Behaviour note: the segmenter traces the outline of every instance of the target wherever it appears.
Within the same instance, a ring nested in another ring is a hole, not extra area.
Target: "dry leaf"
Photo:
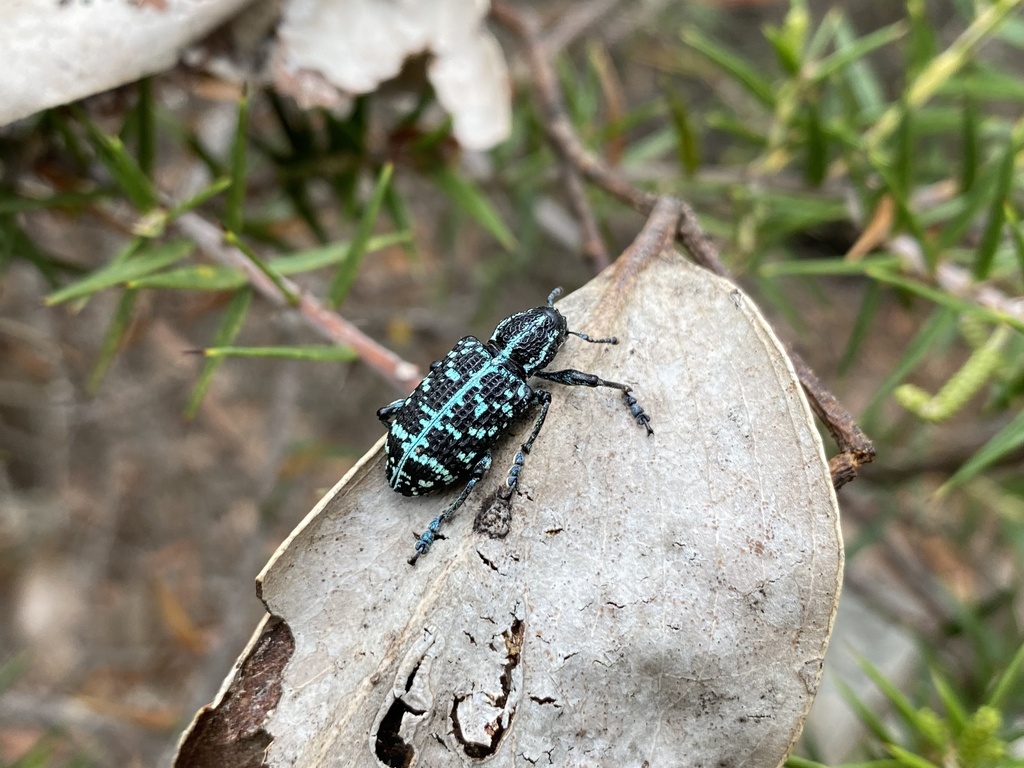
[[[595,281],[558,304],[573,330],[620,337],[619,346],[592,346],[571,338],[551,368],[573,367],[632,384],[657,433],[649,438],[631,419],[616,392],[549,385],[554,397],[547,423],[526,463],[508,537],[493,540],[471,532],[475,509],[502,477],[529,424],[495,450],[495,468],[426,557],[410,568],[413,538],[459,489],[441,497],[403,498],[386,487],[379,444],[321,502],[280,549],[258,580],[268,610],[285,623],[295,647],[279,676],[280,698],[259,724],[269,737],[266,766],[465,766],[488,757],[490,766],[781,765],[796,738],[816,690],[836,607],[843,559],[837,505],[820,439],[788,358],[750,300],[733,286],[668,252],[639,267],[624,257]],[[224,702],[252,685],[240,671],[225,684]],[[203,735],[197,731],[184,741],[188,755],[201,751]],[[216,759],[233,764],[230,750],[221,750]],[[178,767],[215,764],[179,759]]]
[[[127,83],[173,66],[185,45],[197,40],[244,5],[249,0],[164,0],[156,4],[136,4],[125,2],[90,2],[74,1],[45,3],[25,2],[5,3],[0,31],[0,65],[4,75],[0,83],[0,125]]]
[[[507,138],[511,129],[511,95],[507,69],[500,47],[483,23],[490,3],[485,0],[435,0],[426,4],[417,0],[345,0],[287,0],[278,32],[279,42],[275,79],[279,88],[292,93],[315,74],[350,95],[371,92],[383,82],[397,76],[407,57],[425,52],[431,54],[427,73],[441,105],[453,116],[453,132],[461,144],[470,149],[488,149]],[[303,86],[298,92],[308,101],[323,92]]]

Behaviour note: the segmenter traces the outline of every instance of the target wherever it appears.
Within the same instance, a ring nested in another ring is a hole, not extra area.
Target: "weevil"
[[[568,329],[565,317],[553,306],[562,289],[556,288],[548,297],[546,305],[513,314],[501,321],[486,343],[470,335],[461,339],[443,359],[432,364],[428,374],[408,398],[397,400],[379,409],[376,416],[388,427],[386,473],[388,486],[406,496],[420,496],[466,482],[461,494],[418,535],[410,565],[428,552],[442,526],[457,511],[492,465],[491,449],[497,440],[508,433],[515,422],[531,410],[539,408],[532,430],[516,455],[498,497],[507,503],[518,486],[520,471],[546,419],[552,399],[548,390],[529,386],[531,377],[566,385],[619,389],[635,422],[653,434],[648,415],[633,396],[629,386],[573,369],[545,371],[570,334],[590,343],[617,344],[617,338],[595,338]]]

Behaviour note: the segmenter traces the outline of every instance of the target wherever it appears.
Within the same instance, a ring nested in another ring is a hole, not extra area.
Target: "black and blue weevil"
[[[380,408],[376,415],[388,428],[386,474],[390,488],[411,497],[442,490],[466,480],[464,491],[419,535],[410,564],[429,551],[441,525],[461,506],[491,465],[491,446],[508,431],[514,422],[536,406],[541,406],[531,433],[518,452],[498,496],[507,503],[518,485],[520,470],[544,423],[552,399],[549,391],[529,387],[531,377],[568,385],[619,389],[636,423],[652,434],[649,417],[631,394],[630,386],[576,370],[545,371],[570,334],[590,343],[618,344],[616,337],[597,339],[568,329],[565,317],[553,306],[562,289],[557,288],[548,296],[547,305],[516,313],[503,320],[486,343],[472,336],[463,337],[443,359],[432,364],[428,374],[410,396]]]

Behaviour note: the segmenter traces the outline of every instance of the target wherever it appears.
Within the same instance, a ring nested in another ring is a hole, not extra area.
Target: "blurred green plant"
[[[988,338],[934,398],[903,382],[923,363],[951,352],[947,334],[924,334],[910,347],[880,396],[897,392],[897,401],[924,420],[943,420],[958,414],[987,383],[1001,409],[1018,407],[1024,384],[1024,357],[1020,355],[1024,316],[1013,298],[1024,293],[1024,253],[1020,209],[1024,184],[1016,166],[1024,145],[1024,119],[1011,117],[1024,103],[1024,89],[1014,74],[978,57],[982,43],[993,41],[1021,49],[1021,18],[1012,14],[1021,2],[958,3],[965,27],[943,50],[920,0],[907,1],[905,19],[858,38],[843,10],[834,7],[814,26],[803,1],[794,0],[783,22],[765,33],[776,60],[775,73],[719,45],[698,29],[686,28],[682,39],[709,62],[746,100],[709,110],[706,125],[750,150],[744,159],[747,170],[732,184],[702,185],[699,174],[683,188],[698,195],[725,192],[736,204],[718,228],[733,232],[733,267],[748,272],[787,317],[794,319],[779,279],[858,278],[865,286],[861,312],[842,358],[846,370],[855,363],[878,308],[879,289],[892,289],[904,302],[914,296],[950,310],[952,317],[988,323]],[[846,252],[835,258],[800,258],[794,254],[795,240],[840,224],[856,226],[862,238],[838,247]],[[979,453],[985,459],[952,481],[959,484],[1024,445],[1024,432],[1012,425]],[[904,60],[904,81],[883,80],[876,72],[871,55],[883,50]],[[864,427],[885,434],[877,408],[866,411]],[[680,157],[690,154],[694,141],[677,129]],[[692,161],[680,169],[690,178]]]
[[[300,301],[287,277],[328,269],[323,300],[329,308],[340,307],[359,273],[364,256],[395,245],[403,245],[410,259],[416,259],[408,208],[393,181],[396,164],[367,141],[369,96],[358,99],[351,114],[343,119],[327,112],[305,113],[272,92],[258,93],[280,137],[275,141],[250,129],[251,97],[247,91],[239,98],[234,139],[225,159],[219,158],[160,108],[149,80],[136,87],[134,107],[125,111],[120,130],[104,132],[81,105],[48,111],[36,119],[39,131],[75,172],[51,181],[56,191],[49,196],[27,197],[11,183],[0,183],[0,276],[14,258],[31,260],[54,289],[47,304],[70,303],[77,311],[98,291],[115,290],[120,295],[89,381],[90,390],[98,388],[132,327],[138,295],[142,290],[213,291],[230,295],[213,347],[228,348],[244,326],[251,299],[247,276],[240,268],[204,261],[188,236],[183,239],[174,224],[180,217],[197,211],[222,230],[223,245],[236,249],[295,307]],[[462,215],[474,220],[503,247],[516,248],[516,239],[495,206],[475,182],[455,170],[458,160],[447,122],[426,131],[418,123],[434,96],[427,88],[414,109],[392,127],[387,152],[434,185]],[[132,207],[131,237],[105,264],[87,273],[42,251],[22,229],[18,214],[43,210],[78,211],[123,203]],[[169,202],[152,179],[158,126],[165,124],[166,132],[178,138],[207,168],[214,180],[187,201]],[[294,252],[276,233],[280,220],[295,215],[322,246]],[[280,196],[261,196],[258,207],[250,201],[248,176],[253,168],[264,178],[269,171],[280,181]],[[224,354],[209,354],[186,412],[193,416]],[[330,208],[313,201],[313,186],[326,182],[335,199],[341,224],[330,221]],[[299,359],[353,359],[352,349],[333,355],[296,347],[292,356]],[[395,234],[374,236],[385,213],[397,229]],[[281,356],[282,349],[254,348],[246,356]],[[377,179],[369,196],[364,198],[359,184],[366,177]],[[352,239],[338,241],[347,227]],[[281,196],[291,209],[281,211]]]
[[[1018,768],[1024,765],[1024,758],[1011,756],[1011,744],[1020,738],[1019,728],[1009,724],[1004,710],[1012,691],[1020,689],[1021,667],[1024,662],[1024,645],[1019,647],[976,704],[967,703],[941,671],[933,667],[930,671],[930,685],[926,693],[937,700],[940,709],[918,705],[888,681],[878,669],[866,661],[860,662],[864,671],[882,693],[895,714],[898,722],[892,723],[882,718],[847,686],[842,686],[843,694],[873,738],[866,751],[880,755],[867,761],[844,764],[841,768],[944,768]],[[827,768],[823,764],[805,758],[791,757],[787,762],[787,768]]]

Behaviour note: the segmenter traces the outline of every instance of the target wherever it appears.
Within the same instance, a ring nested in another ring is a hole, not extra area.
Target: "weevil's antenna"
[[[584,333],[572,331],[568,331],[569,334],[577,337],[587,342],[594,343],[619,344],[618,343],[617,337],[599,338],[595,339],[590,337]]]
[[[562,287],[557,287],[548,295],[547,305],[552,308],[555,299],[562,294]]]

